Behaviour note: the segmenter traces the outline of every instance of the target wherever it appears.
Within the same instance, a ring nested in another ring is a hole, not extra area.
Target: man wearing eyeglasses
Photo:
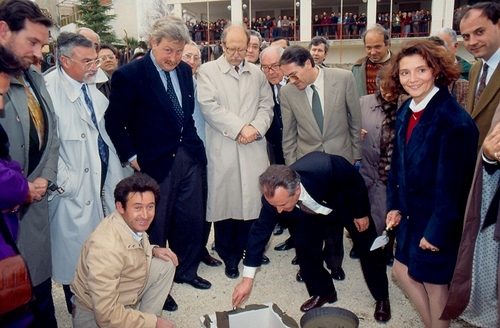
[[[273,103],[272,92],[264,75],[256,66],[245,61],[250,38],[249,33],[244,25],[233,25],[224,29],[222,37],[224,55],[216,60],[201,66],[198,75],[198,100],[206,122],[206,143],[208,162],[208,193],[207,220],[215,223],[215,247],[226,266],[225,275],[233,280],[239,276],[238,264],[242,258],[249,230],[253,222],[259,215],[261,204],[259,194],[258,176],[268,165],[265,135],[271,124],[273,113]]]
[[[118,53],[117,49],[109,44],[104,43],[100,45],[100,50],[98,53],[99,59],[101,59],[102,63],[101,67],[110,77],[118,67],[118,59],[117,57]]]
[[[250,30],[250,39],[247,50],[245,58],[245,60],[251,63],[258,65],[259,61],[260,48],[262,43],[262,38],[259,32],[252,30]]]
[[[210,282],[198,276],[205,209],[203,205],[203,191],[202,174],[207,162],[203,143],[197,134],[193,119],[194,103],[195,94],[191,67],[181,59],[185,45],[191,42],[187,25],[176,16],[166,16],[154,22],[150,30],[150,38],[151,50],[143,57],[119,68],[113,75],[110,103],[105,115],[106,121],[106,128],[117,150],[121,161],[138,171],[148,174],[160,184],[160,196],[154,220],[148,232],[153,243],[165,248],[168,239],[169,247],[177,254],[179,261],[174,280],[178,284],[186,283],[197,289],[208,289],[212,287]],[[172,297],[168,297],[163,309],[172,310],[178,309]]]
[[[270,127],[265,136],[268,144],[268,152],[270,164],[285,164],[283,153],[282,144],[283,123],[282,122],[280,102],[280,98],[279,94],[280,90],[286,83],[284,76],[279,64],[280,58],[284,51],[283,47],[275,46],[271,46],[264,49],[261,54],[261,69],[264,73],[268,81],[273,93],[274,107],[273,106],[274,113],[273,120]]]
[[[59,152],[57,185],[61,188],[62,193],[53,193],[49,203],[49,214],[52,246],[53,280],[63,285],[68,311],[72,311],[70,284],[76,269],[78,257],[83,243],[98,224],[102,218],[115,210],[113,195],[114,186],[127,174],[122,168],[111,141],[104,127],[104,114],[108,105],[108,99],[95,87],[96,72],[102,61],[97,55],[93,43],[82,35],[63,31],[58,38],[56,50],[57,68],[45,76],[48,91],[51,96],[58,124],[58,134],[61,140]],[[133,173],[129,169],[128,174]]]
[[[286,165],[290,166],[305,155],[315,151],[342,156],[352,164],[361,159],[361,112],[358,94],[353,74],[348,70],[333,68],[321,68],[315,65],[313,57],[307,49],[299,46],[291,46],[285,50],[280,60],[281,69],[290,82],[281,91],[281,104],[283,123],[283,149]],[[321,262],[321,266],[311,267],[311,259],[323,258],[322,250],[317,248],[309,251],[316,252],[313,257],[298,257],[302,272],[305,268],[309,274],[302,276],[311,295],[310,299],[303,304],[303,310],[319,307],[325,303],[324,297],[335,290],[333,284],[323,288],[321,281],[318,277],[326,273]],[[384,322],[390,320],[390,310],[387,288],[377,289],[375,285],[383,282],[386,287],[386,280],[373,281],[368,278],[367,283],[376,301],[374,316],[376,320]],[[360,257],[364,276],[370,276],[371,269],[376,273],[372,276],[385,277],[385,265],[382,259],[371,255],[366,247],[355,244],[355,248]],[[330,259],[325,259],[331,272],[331,278],[342,281],[345,275],[341,267],[341,258],[336,254],[329,254]],[[365,237],[373,231],[373,221],[367,217],[356,223],[357,232]],[[329,239],[342,240],[343,231],[341,222],[333,221],[329,227],[331,234]],[[369,264],[374,262],[376,266]],[[333,249],[340,252],[338,248]]]

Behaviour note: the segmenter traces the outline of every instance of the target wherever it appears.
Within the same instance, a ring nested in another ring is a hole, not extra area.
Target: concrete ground
[[[333,304],[324,305],[345,308],[355,313],[359,317],[360,327],[377,327],[418,328],[423,327],[422,321],[410,302],[393,280],[389,278],[390,297],[392,312],[392,318],[388,323],[380,324],[373,319],[374,301],[369,292],[362,275],[359,261],[350,259],[348,253],[351,248],[351,242],[346,237],[344,242],[346,255],[343,266],[346,273],[346,280],[335,283],[338,294],[338,301]],[[296,282],[295,277],[298,267],[290,264],[295,254],[294,250],[282,251],[274,251],[274,246],[288,238],[288,231],[282,235],[272,237],[266,255],[270,258],[271,263],[262,267],[258,270],[253,289],[249,298],[244,304],[258,304],[272,302],[276,303],[280,308],[299,323],[303,314],[299,309],[302,303],[309,298],[304,284]],[[231,295],[236,284],[240,282],[241,278],[233,280],[226,277],[223,266],[215,268],[200,264],[198,274],[212,283],[212,288],[208,290],[198,290],[186,284],[174,284],[171,293],[180,308],[174,312],[162,312],[166,318],[176,323],[176,328],[201,328],[200,316],[218,311],[231,310]],[[53,291],[57,318],[60,328],[71,327],[71,318],[66,309],[61,285],[55,284]],[[473,327],[460,320],[456,320],[451,323],[451,328],[466,327]],[[387,268],[387,275],[391,277],[391,268]],[[208,244],[212,244],[212,235]],[[211,251],[211,255],[218,256]],[[243,265],[240,264],[240,273]]]

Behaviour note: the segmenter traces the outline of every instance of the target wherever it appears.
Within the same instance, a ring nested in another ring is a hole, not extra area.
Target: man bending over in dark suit
[[[260,266],[260,259],[274,227],[280,218],[296,221],[295,244],[301,272],[308,291],[311,297],[300,308],[305,312],[328,303],[337,302],[337,293],[329,273],[323,266],[322,251],[326,228],[339,222],[348,230],[358,250],[363,273],[368,287],[376,302],[374,317],[377,321],[386,322],[391,316],[388,295],[388,279],[381,249],[370,252],[370,247],[377,236],[375,226],[371,217],[368,197],[363,178],[351,164],[341,156],[331,155],[321,152],[312,152],[297,161],[289,167],[282,165],[272,165],[258,178],[263,195],[262,201],[263,206],[258,219],[251,228],[246,249],[246,256],[244,262],[243,281],[235,287],[232,299],[233,306],[238,306],[251,293],[256,267]]]

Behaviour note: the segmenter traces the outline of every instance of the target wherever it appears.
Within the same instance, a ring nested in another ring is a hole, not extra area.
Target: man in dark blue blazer
[[[148,232],[152,243],[164,248],[167,240],[171,249],[178,255],[179,262],[174,280],[179,283],[188,283],[196,288],[207,289],[211,287],[210,283],[197,275],[202,239],[202,228],[205,217],[202,198],[202,171],[207,162],[203,144],[196,131],[193,118],[194,104],[194,88],[191,69],[189,65],[181,61],[184,45],[190,42],[188,29],[178,17],[169,16],[160,19],[153,25],[150,35],[152,49],[145,57],[124,66],[113,74],[110,102],[106,115],[106,128],[123,163],[129,163],[136,170],[148,174],[159,183],[161,192],[155,218]]]
[[[303,312],[337,301],[337,294],[331,276],[323,265],[322,249],[327,228],[339,222],[349,231],[360,258],[363,273],[368,287],[376,302],[374,317],[377,321],[386,322],[391,317],[388,295],[388,282],[382,248],[370,252],[370,248],[377,235],[374,223],[370,215],[370,207],[366,188],[363,179],[351,163],[342,157],[321,152],[313,152],[304,156],[289,167],[281,165],[271,165],[258,179],[263,192],[263,205],[259,218],[253,225],[248,238],[244,263],[243,280],[235,289],[233,296],[233,306],[238,306],[250,293],[256,268],[260,265],[261,256],[278,219],[283,218],[296,222],[295,244],[302,276],[311,297],[300,307]]]

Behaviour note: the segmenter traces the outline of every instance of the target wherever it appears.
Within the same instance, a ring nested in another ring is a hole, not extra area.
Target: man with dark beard
[[[56,126],[52,104],[41,75],[32,64],[42,58],[42,46],[48,42],[51,20],[44,16],[40,9],[34,2],[27,0],[6,0],[0,2],[0,44],[12,52],[23,65],[23,73],[10,75],[10,90],[2,96],[6,108],[0,117],[0,122],[8,134],[11,159],[20,163],[24,174],[28,179],[31,189],[35,190],[37,202],[25,205],[21,209],[18,245],[21,254],[26,261],[29,269],[35,298],[33,305],[36,327],[57,327],[51,290],[51,273],[52,275],[50,237],[48,217],[47,192],[49,181],[56,182],[59,140],[56,133]]]

